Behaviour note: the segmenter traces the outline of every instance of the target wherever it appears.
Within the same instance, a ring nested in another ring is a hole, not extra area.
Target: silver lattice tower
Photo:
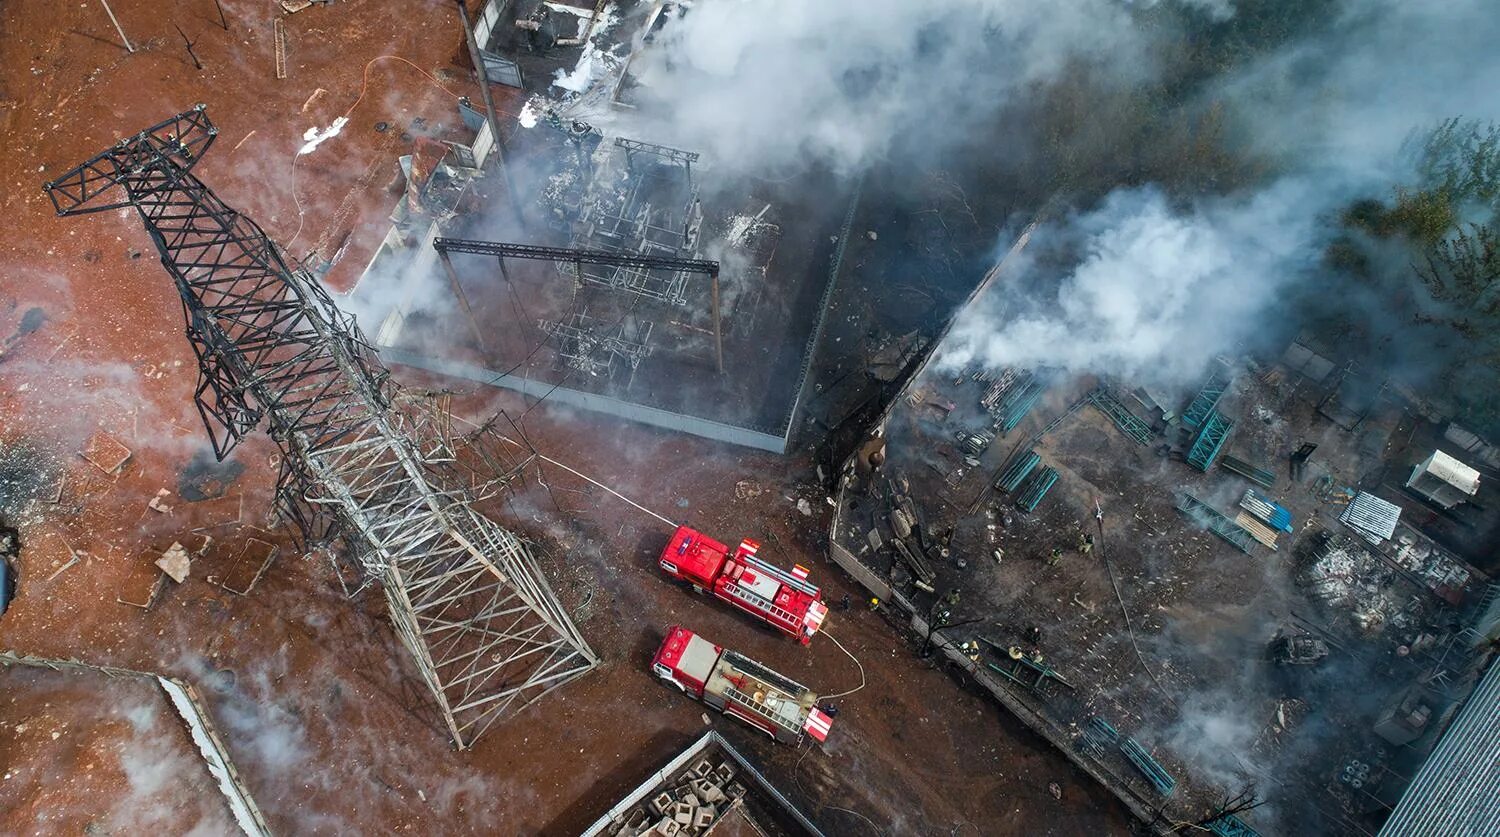
[[[263,419],[284,454],[278,500],[304,536],[321,542],[336,538],[384,589],[392,620],[459,748],[467,748],[496,719],[595,667],[598,660],[548,587],[524,541],[474,510],[475,482],[456,479],[455,455],[438,412],[418,408],[393,384],[351,318],[340,312],[307,271],[289,267],[278,248],[256,224],[223,203],[191,171],[218,133],[201,105],[122,141],[45,186],[59,214],[72,215],[131,206],[137,209],[179,291],[200,374],[195,399],[220,459]]]

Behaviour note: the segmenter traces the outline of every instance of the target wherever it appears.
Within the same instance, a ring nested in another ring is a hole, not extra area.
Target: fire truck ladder
[[[778,606],[773,602],[746,588],[733,581],[726,581],[723,589],[738,600],[758,609],[765,610],[785,620],[790,624],[794,626],[801,624],[799,618],[785,609]]]
[[[712,315],[718,373],[723,373],[722,323],[720,309],[720,263],[715,261],[598,250],[590,250],[438,237],[433,244],[453,284],[457,286],[457,275],[452,265],[449,254],[453,252],[493,256],[499,260],[502,276],[505,257],[558,262],[570,262],[581,268],[583,263],[648,268],[674,269],[708,275],[710,279]]]
[[[730,685],[726,685],[724,689],[724,696],[736,705],[750,710],[773,724],[778,728],[786,729],[789,721],[786,717],[773,713],[769,708],[752,696]],[[801,730],[796,730],[800,736]]]
[[[772,577],[784,584],[792,587],[810,596],[817,596],[820,592],[815,586],[753,556],[746,555],[739,560],[761,573]]]
[[[393,625],[458,749],[467,748],[497,719],[595,667],[599,662],[543,578],[526,542],[474,509],[475,492],[450,474],[441,421],[405,408],[410,399],[391,380],[351,317],[340,311],[309,272],[288,264],[282,251],[254,221],[225,204],[192,171],[218,133],[201,104],[116,144],[45,186],[58,215],[72,215],[128,207],[136,209],[178,291],[200,372],[195,401],[219,460],[264,419],[283,456],[277,495],[281,511],[301,531],[304,541],[344,547],[369,578],[381,582]]]

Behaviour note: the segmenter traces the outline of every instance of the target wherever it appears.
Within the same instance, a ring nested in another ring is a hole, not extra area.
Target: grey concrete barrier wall
[[[798,377],[795,399],[786,417],[786,426],[784,433],[789,443],[796,434],[799,414],[806,399],[808,388],[813,379],[814,365],[826,326],[834,293],[838,284],[851,231],[862,193],[864,178],[862,173],[855,184],[845,216],[838,235],[839,239],[830,263],[828,277],[819,304],[819,313],[812,333],[808,339]]]
[[[382,347],[379,351],[382,358],[390,362],[501,387],[539,398],[546,397],[553,402],[729,443],[784,454],[787,444],[787,437],[684,414],[632,403],[604,395],[559,387],[545,381],[498,373],[476,365],[448,359],[432,357],[389,347]]]
[[[873,595],[885,601],[891,598],[891,590],[888,584],[862,563],[846,549],[836,542],[832,542],[830,549],[830,554],[833,561]]]

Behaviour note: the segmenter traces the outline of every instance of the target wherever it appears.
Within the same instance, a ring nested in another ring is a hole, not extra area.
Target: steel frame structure
[[[1207,529],[1244,553],[1250,553],[1255,542],[1252,535],[1229,518],[1191,494],[1183,493],[1178,496],[1176,506],[1179,512],[1200,526]]]
[[[458,749],[468,748],[496,719],[594,668],[599,661],[545,582],[527,543],[472,508],[475,492],[459,476],[458,457],[439,411],[425,409],[395,386],[350,316],[342,313],[306,270],[288,265],[280,249],[254,222],[225,204],[191,171],[218,134],[201,104],[108,148],[44,187],[60,216],[135,207],[178,291],[200,374],[194,398],[220,460],[264,418],[283,455],[278,501],[305,538],[341,544],[384,590],[391,620]]]
[[[433,245],[456,293],[462,301],[461,286],[450,256],[451,252],[493,256],[497,258],[503,275],[506,257],[546,261],[573,263],[581,276],[583,264],[597,264],[620,267],[673,269],[682,274],[697,273],[708,275],[710,280],[711,304],[717,368],[722,375],[723,367],[722,325],[720,306],[720,262],[710,260],[601,250],[552,247],[512,243],[438,237],[434,239]]]
[[[1187,454],[1187,462],[1198,470],[1206,472],[1210,470],[1218,456],[1225,446],[1235,424],[1234,420],[1225,416],[1216,409],[1211,409],[1203,421],[1202,426]]]
[[[1203,385],[1182,414],[1181,422],[1184,427],[1193,430],[1198,429],[1209,417],[1226,391],[1232,380],[1229,368],[1216,360],[1215,365],[1208,381]]]
[[[602,184],[591,182],[592,201],[585,199],[585,212],[579,220],[583,230],[575,237],[575,244],[602,244],[614,251],[639,255],[684,258],[696,251],[703,215],[691,166],[700,156],[696,153],[624,138],[615,138],[614,146],[625,153],[624,191],[606,193]],[[575,263],[579,281],[619,290],[675,305],[685,305],[688,271],[665,264],[595,262]],[[638,155],[665,161],[659,165],[637,166]],[[651,272],[662,267],[671,270],[662,275]],[[664,208],[657,204],[664,198],[672,201]],[[585,269],[584,264],[607,270]]]
[[[1154,433],[1150,425],[1135,415],[1117,398],[1109,391],[1101,386],[1089,394],[1088,399],[1090,403],[1111,419],[1118,429],[1139,445],[1148,445]]]
[[[558,355],[567,366],[591,375],[612,376],[616,358],[626,363],[632,375],[643,360],[651,354],[652,349],[648,342],[655,325],[648,321],[629,322],[622,320],[614,327],[588,316],[586,312],[577,312],[564,321],[539,320],[539,327],[542,331],[559,339]]]

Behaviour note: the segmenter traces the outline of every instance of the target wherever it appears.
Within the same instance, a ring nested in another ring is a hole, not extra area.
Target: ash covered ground
[[[1113,382],[1042,374],[1048,385],[1031,406],[1006,409],[1005,391],[1025,392],[1028,376],[966,370],[929,372],[914,380],[847,472],[834,536],[841,546],[902,595],[901,609],[943,628],[943,643],[1038,715],[1063,746],[1100,765],[1113,785],[1176,821],[1199,821],[1250,788],[1264,803],[1241,819],[1270,832],[1372,833],[1437,739],[1425,717],[1451,717],[1472,690],[1489,656],[1461,634],[1479,610],[1489,576],[1459,556],[1462,532],[1402,485],[1441,436],[1399,400],[1380,398],[1347,428],[1348,414],[1332,411],[1339,381],[1313,382],[1280,364],[1236,363],[1232,383],[1214,408],[1238,421],[1218,456],[1282,468],[1259,485],[1215,459],[1207,473],[1191,464],[1193,433],[1180,426],[1192,389],[1164,398],[1167,417]],[[1406,520],[1373,544],[1340,518],[1361,491],[1389,498]],[[1155,787],[1115,746],[1091,733],[1097,718],[1146,746],[1176,787]],[[1242,504],[1248,489],[1286,509],[1291,521],[1264,542],[1251,537]],[[1121,394],[1115,403],[1144,428],[1139,440],[1127,434],[1094,400],[1101,391]],[[1389,739],[1379,734],[1390,713],[1423,704],[1424,723]],[[1286,636],[1315,640],[1322,657],[1294,664],[1276,649]],[[1187,497],[1217,510],[1228,539],[1206,527],[1207,518],[1182,511]],[[1315,458],[1290,475],[1287,458],[1304,444],[1316,444]],[[1050,471],[1056,474],[1033,509],[1032,488]],[[1036,462],[1023,480],[1008,477],[1034,453]],[[1373,767],[1349,782],[1349,765]]]

